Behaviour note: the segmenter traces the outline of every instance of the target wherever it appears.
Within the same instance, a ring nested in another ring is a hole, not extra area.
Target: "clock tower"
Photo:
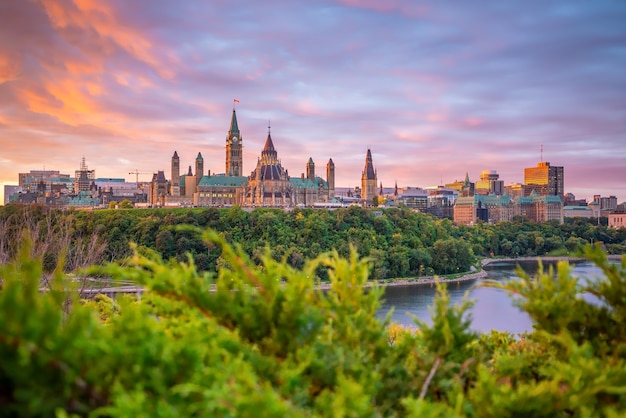
[[[226,140],[226,157],[225,176],[243,176],[242,138],[238,126],[235,109],[233,109],[230,127]]]

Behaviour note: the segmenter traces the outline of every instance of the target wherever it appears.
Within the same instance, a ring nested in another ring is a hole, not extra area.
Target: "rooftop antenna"
[[[541,144],[540,147],[540,161],[543,162],[543,144]]]
[[[272,121],[268,120],[268,136],[271,132],[271,122]]]

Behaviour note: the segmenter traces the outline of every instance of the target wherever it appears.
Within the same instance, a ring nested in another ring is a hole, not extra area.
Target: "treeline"
[[[165,259],[185,260],[190,253],[201,271],[217,271],[223,262],[220,250],[204,243],[196,231],[184,226],[216,230],[228,243],[239,246],[256,262],[267,250],[275,260],[284,260],[293,267],[301,268],[305,261],[331,250],[336,250],[341,257],[348,257],[351,245],[363,256],[370,258],[372,265],[371,278],[380,279],[466,272],[478,257],[499,256],[509,257],[571,254],[587,243],[602,242],[609,253],[625,253],[626,231],[609,229],[583,219],[568,219],[562,226],[557,223],[535,224],[520,218],[513,222],[492,225],[482,224],[471,227],[461,226],[404,208],[372,210],[354,207],[332,211],[296,208],[290,211],[261,208],[248,212],[240,208],[99,210],[95,211],[57,211],[39,207],[9,205],[0,209],[0,236],[6,237],[0,244],[0,256],[7,260],[15,251],[14,244],[24,226],[37,231],[37,237],[51,238],[54,231],[73,243],[72,255],[89,255],[89,263],[120,260],[131,254],[130,242],[157,251]],[[45,259],[47,268],[54,268],[60,245],[48,245]]]

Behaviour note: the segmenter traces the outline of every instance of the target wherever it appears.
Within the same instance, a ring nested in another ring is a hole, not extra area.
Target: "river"
[[[474,300],[475,304],[471,311],[472,319],[472,329],[481,332],[488,332],[493,329],[501,331],[507,331],[515,334],[532,330],[532,322],[527,314],[521,311],[513,305],[511,299],[505,291],[499,289],[480,287],[476,285],[481,281],[486,280],[504,281],[518,278],[515,272],[516,264],[508,262],[497,262],[484,266],[488,276],[482,279],[464,281],[448,284],[451,305],[460,303],[465,293],[469,291],[469,298]],[[383,304],[377,315],[382,318],[393,308],[392,321],[404,325],[414,325],[412,315],[423,321],[430,322],[430,308],[434,299],[435,291],[435,285],[409,285],[386,287]],[[578,278],[588,277],[593,278],[601,275],[600,269],[590,262],[580,262],[573,264],[573,274]],[[527,273],[532,274],[537,270],[537,261],[527,262],[519,263]],[[545,268],[550,265],[555,263],[544,263]]]

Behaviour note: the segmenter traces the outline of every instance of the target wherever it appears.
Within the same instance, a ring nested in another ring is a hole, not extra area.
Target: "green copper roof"
[[[230,133],[233,134],[239,134],[239,130],[237,121],[236,114],[235,110],[233,108],[233,110],[230,127]]]
[[[317,187],[310,179],[306,178],[303,179],[299,177],[294,177],[296,178],[290,178],[289,180],[293,187],[300,189],[304,189],[317,188]]]
[[[456,199],[457,204],[471,204],[476,205],[480,202],[483,206],[487,205],[492,206],[508,206],[512,200],[511,196],[507,195],[475,195],[467,197],[460,197]]]
[[[244,176],[224,176],[220,175],[218,176],[203,176],[200,181],[198,185],[200,187],[204,186],[207,187],[239,187],[243,186],[247,184],[248,178]]]
[[[590,212],[593,210],[587,206],[566,206],[562,209],[572,211],[586,211]]]
[[[544,196],[544,201],[547,203],[562,203],[560,196],[550,195],[548,196]]]

